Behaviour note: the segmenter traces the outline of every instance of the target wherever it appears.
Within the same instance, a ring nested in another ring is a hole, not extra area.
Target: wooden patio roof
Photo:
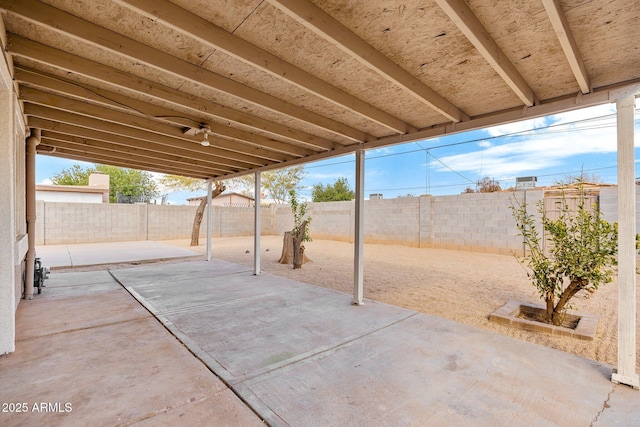
[[[360,147],[365,149],[417,140],[611,102],[622,92],[638,93],[640,79],[640,2],[634,0],[229,0],[0,0],[3,27],[0,31],[29,128],[41,130],[40,154],[202,178],[220,179],[350,153]]]

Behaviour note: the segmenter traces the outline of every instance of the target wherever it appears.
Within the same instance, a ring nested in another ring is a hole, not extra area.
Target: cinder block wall
[[[523,201],[526,193],[522,192],[513,193],[502,192],[498,193],[475,193],[437,197],[432,197],[428,206],[428,217],[424,219],[421,228],[422,246],[474,251],[508,254],[522,249],[522,240],[518,233],[510,207],[513,199]],[[528,206],[535,206],[535,201],[543,195],[542,191],[527,191],[526,195]],[[427,206],[422,209],[426,214]]]
[[[617,187],[603,187],[600,191],[600,198],[599,203],[601,211],[603,215],[603,219],[613,223],[618,221],[617,192]],[[636,186],[636,229],[640,234],[640,186]]]
[[[364,219],[364,224],[365,242],[370,243],[399,244],[418,247],[420,246],[420,198],[416,197],[405,197],[393,199],[377,199],[365,201],[364,208],[365,212]]]
[[[42,209],[43,215],[36,220],[43,222],[42,235],[35,238],[41,244],[65,244],[136,240],[146,240],[147,205],[130,205],[75,203],[45,202]],[[37,225],[36,230],[40,229]]]
[[[147,231],[147,240],[164,240],[190,238],[193,220],[198,206],[177,206],[147,205],[148,216]],[[206,214],[200,229],[200,238],[206,238]],[[217,214],[215,207],[212,211],[215,220]]]
[[[536,203],[542,200],[544,195],[540,189],[512,193],[479,193],[432,197],[427,196],[365,201],[365,242],[453,249],[508,254],[523,250],[522,239],[518,234],[510,207],[513,199],[526,204],[537,217]],[[194,206],[128,205],[45,202],[39,201],[37,205],[37,230],[36,241],[38,245],[113,241],[190,239],[193,220],[196,210]],[[353,242],[355,209],[353,200],[345,202],[309,203],[309,212],[312,218],[311,238]],[[246,207],[227,207],[213,206],[212,211],[213,237],[253,235],[254,209]],[[261,235],[279,235],[293,228],[293,216],[289,205],[274,205],[261,208]],[[615,188],[602,188],[600,204],[606,220],[617,221],[617,193]],[[206,214],[200,229],[200,238],[206,237]],[[640,187],[638,197],[640,212]]]
[[[309,214],[312,219],[310,227],[312,238],[342,241],[353,242],[354,208],[354,201],[342,201],[339,202],[309,203]],[[286,229],[280,230],[280,233],[293,228],[292,214],[290,212],[290,207],[286,205],[279,208],[282,210],[282,219],[291,215],[291,221],[286,221]]]

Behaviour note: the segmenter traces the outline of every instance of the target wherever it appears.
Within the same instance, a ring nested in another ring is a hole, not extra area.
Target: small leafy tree
[[[267,194],[278,204],[283,204],[287,201],[287,197],[293,189],[293,191],[298,190],[300,181],[304,178],[305,171],[303,166],[292,166],[292,167],[280,169],[273,171],[264,172],[262,175],[262,186]]]
[[[542,237],[533,215],[528,212],[526,204],[512,203],[512,209],[517,227],[524,239],[525,257],[520,260],[533,284],[538,289],[540,296],[546,303],[545,322],[555,325],[561,325],[570,300],[581,291],[593,294],[601,284],[611,283],[617,261],[617,223],[611,224],[603,219],[599,208],[596,204],[592,210],[586,207],[584,194],[581,190],[576,210],[571,210],[563,197],[559,218],[555,221],[545,215],[543,202],[538,204],[538,211],[542,219],[543,232],[547,234],[551,243],[546,251],[542,243]]]
[[[293,239],[293,268],[297,269],[301,268],[304,255],[304,249],[303,242],[310,242],[311,239],[308,233],[308,226],[311,220],[311,217],[306,217],[308,210],[307,202],[299,203],[297,197],[295,190],[290,190],[289,195],[291,207],[294,217],[294,227],[292,231]]]
[[[154,198],[158,196],[158,188],[153,176],[150,172],[127,168],[122,168],[109,165],[96,164],[92,167],[85,168],[75,163],[71,168],[64,169],[60,172],[53,175],[51,179],[54,185],[88,185],[89,175],[97,172],[109,175],[110,179],[110,192],[109,197],[110,203],[116,203],[118,194],[132,197],[146,203],[150,202]]]
[[[327,184],[326,186],[322,184],[313,184],[312,197],[313,202],[342,201],[346,201],[353,200],[355,196],[353,191],[349,186],[348,180],[343,177],[337,179],[334,184]]]

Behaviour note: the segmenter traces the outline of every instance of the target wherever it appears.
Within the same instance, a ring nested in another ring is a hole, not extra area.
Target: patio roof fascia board
[[[571,69],[583,94],[591,92],[591,84],[590,79],[578,47],[566,17],[560,5],[558,0],[541,0],[544,7]]]
[[[25,87],[41,90],[80,101],[118,110],[124,113],[136,112],[142,117],[146,117],[175,126],[188,127],[197,127],[208,122],[204,117],[198,117],[188,116],[180,112],[151,104],[92,86],[78,84],[62,79],[43,74],[16,66],[15,73],[15,80],[19,82]],[[302,157],[313,154],[319,150],[312,150],[296,145],[268,138],[264,136],[228,126],[222,126],[215,124],[210,124],[211,130],[210,135],[237,141],[250,146],[256,146],[288,156]],[[233,145],[218,142],[219,147],[243,153],[242,149]],[[144,111],[153,111],[154,115],[149,115]]]
[[[0,0],[0,9],[40,26],[74,38],[84,43],[98,47],[139,62],[179,78],[203,85],[234,97],[242,101],[308,124],[356,142],[371,140],[373,137],[361,131],[329,118],[277,98],[273,96],[207,70],[142,43],[63,11],[35,0],[23,0],[19,2]]]
[[[290,161],[280,165],[271,165],[244,172],[236,173],[217,178],[217,180],[232,178],[259,171],[265,171],[317,161],[353,153],[359,147],[367,150],[428,139],[448,135],[482,129],[489,127],[542,117],[599,105],[612,103],[626,93],[635,93],[636,97],[640,97],[640,78],[621,84],[595,89],[588,94],[579,94],[548,101],[534,106],[511,109],[473,118],[468,121],[457,123],[436,126],[420,130],[413,134],[391,136],[358,145],[337,148],[329,152],[321,153],[301,159]]]
[[[355,34],[317,6],[307,0],[266,0],[273,5],[306,27],[333,44],[382,76],[402,88],[414,97],[453,122],[460,122],[470,119],[464,112],[423,83]]]
[[[260,69],[337,105],[400,134],[409,133],[416,130],[413,126],[373,106],[270,53],[240,38],[194,14],[166,0],[113,0],[117,3],[134,10],[175,30],[188,35],[213,48],[221,51],[249,65]]]
[[[502,51],[495,41],[473,13],[464,0],[435,0],[438,5],[485,59],[526,106],[533,106],[539,102],[537,97],[529,85]]]
[[[9,42],[8,49],[11,55],[26,58],[45,65],[79,75],[129,92],[151,97],[159,101],[168,103],[191,110],[196,114],[200,114],[220,120],[227,121],[246,127],[271,134],[277,137],[297,143],[310,146],[314,149],[330,150],[338,146],[334,142],[273,122],[197,97],[140,77],[133,78],[124,72],[60,50],[53,48],[32,40],[10,33],[8,37]]]

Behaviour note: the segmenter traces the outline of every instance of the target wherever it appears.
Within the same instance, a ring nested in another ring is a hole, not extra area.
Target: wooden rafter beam
[[[321,115],[282,100],[207,70],[142,43],[58,9],[35,0],[22,0],[18,2],[7,0],[0,0],[0,9],[33,23],[72,37],[89,45],[105,49],[116,54],[147,65],[176,77],[220,91],[245,102],[328,131],[360,143],[374,138],[361,131]]]
[[[128,113],[137,113],[143,116],[180,127],[197,127],[207,122],[207,118],[203,115],[193,116],[124,96],[120,94],[95,87],[81,84],[17,66],[13,78],[24,86],[40,89],[60,95],[102,106]],[[242,147],[235,142],[261,148],[282,154],[301,158],[316,152],[300,146],[271,139],[263,136],[227,126],[210,125],[211,131],[210,135],[221,137],[232,141],[218,141],[218,146],[234,151],[243,152]]]
[[[46,147],[44,143],[43,146],[38,152],[39,155],[43,155],[68,159],[122,167],[167,174],[172,174],[205,179],[210,177],[213,178],[218,177],[218,175],[208,175],[202,172],[198,171],[183,169],[176,169],[159,164],[150,162],[136,162],[124,160],[114,156],[105,156],[86,153],[79,151],[62,148],[58,149],[54,152],[45,151]]]
[[[228,171],[224,169],[218,168],[213,164],[199,159],[186,158],[182,156],[155,152],[145,148],[139,148],[135,146],[114,144],[109,142],[71,135],[59,132],[43,130],[41,137],[54,142],[55,147],[81,147],[88,150],[93,150],[97,153],[106,154],[107,151],[116,154],[120,155],[123,159],[130,158],[139,160],[144,159],[160,162],[167,166],[173,166],[177,168],[206,170],[210,173],[222,174]]]
[[[49,120],[37,117],[29,117],[28,122],[30,127],[40,129],[48,134],[65,135],[70,138],[78,138],[96,141],[112,146],[114,150],[123,150],[134,148],[140,152],[144,152],[149,157],[157,158],[159,161],[180,159],[187,164],[191,161],[197,160],[209,168],[218,170],[222,173],[228,173],[236,169],[232,167],[220,164],[215,157],[212,159],[206,154],[201,151],[194,151],[188,150],[178,147],[159,146],[152,142],[122,136],[102,131]]]
[[[140,13],[173,29],[188,35],[249,65],[255,67],[308,91],[320,97],[401,134],[408,133],[416,129],[401,120],[371,105],[299,68],[264,50],[238,37],[194,14],[166,0],[114,0],[118,3],[133,9]]]
[[[538,99],[532,89],[499,47],[495,41],[474,14],[464,0],[435,0],[440,7],[449,17],[485,59],[526,106],[532,106],[538,103]]]
[[[70,143],[65,141],[43,137],[41,143],[46,145],[55,147],[57,149],[65,149],[69,151],[73,151],[87,155],[92,155],[112,158],[114,160],[135,162],[137,164],[145,164],[150,165],[156,162],[154,158],[140,156],[129,154],[124,154],[108,149],[98,148],[87,145]],[[168,162],[163,162],[161,167],[176,171],[180,171],[184,173],[190,171],[192,172],[197,171],[200,173],[209,175],[220,174],[220,173],[200,167],[188,167],[184,165],[178,165]]]
[[[541,0],[544,6],[551,23],[573,73],[583,94],[591,92],[591,84],[590,79],[571,29],[564,13],[561,8],[558,0]]]
[[[213,147],[203,147],[196,143],[192,143],[167,136],[155,134],[141,130],[80,115],[35,104],[25,103],[24,110],[29,119],[37,117],[51,122],[71,125],[84,128],[96,130],[141,141],[145,141],[156,144],[158,151],[164,151],[168,148],[176,148],[192,155],[198,155],[220,165],[233,169],[247,170],[255,167],[259,164],[266,165],[271,162],[246,162],[220,156]]]
[[[10,54],[85,77],[100,83],[109,85],[128,92],[153,98],[157,100],[188,109],[194,114],[199,114],[216,119],[231,122],[255,130],[265,132],[279,138],[316,150],[332,150],[337,146],[334,142],[276,123],[235,110],[162,85],[158,83],[91,61],[22,37],[14,34],[8,34],[8,46]]]
[[[399,86],[416,98],[438,112],[449,120],[456,122],[468,120],[468,116],[433,90],[425,85],[418,79],[403,69],[365,41],[359,37],[328,14],[308,0],[267,0],[272,4],[312,31],[334,44],[342,50],[393,83]]]
[[[20,99],[24,101],[90,117],[97,117],[105,121],[135,128],[157,134],[173,137],[194,143],[200,143],[202,136],[196,136],[184,135],[184,127],[171,125],[141,116],[98,106],[81,101],[23,86],[20,89]],[[295,158],[294,156],[286,155],[265,149],[258,146],[252,146],[235,142],[212,138],[213,151],[220,156],[243,161],[264,163],[266,161],[281,162]]]

